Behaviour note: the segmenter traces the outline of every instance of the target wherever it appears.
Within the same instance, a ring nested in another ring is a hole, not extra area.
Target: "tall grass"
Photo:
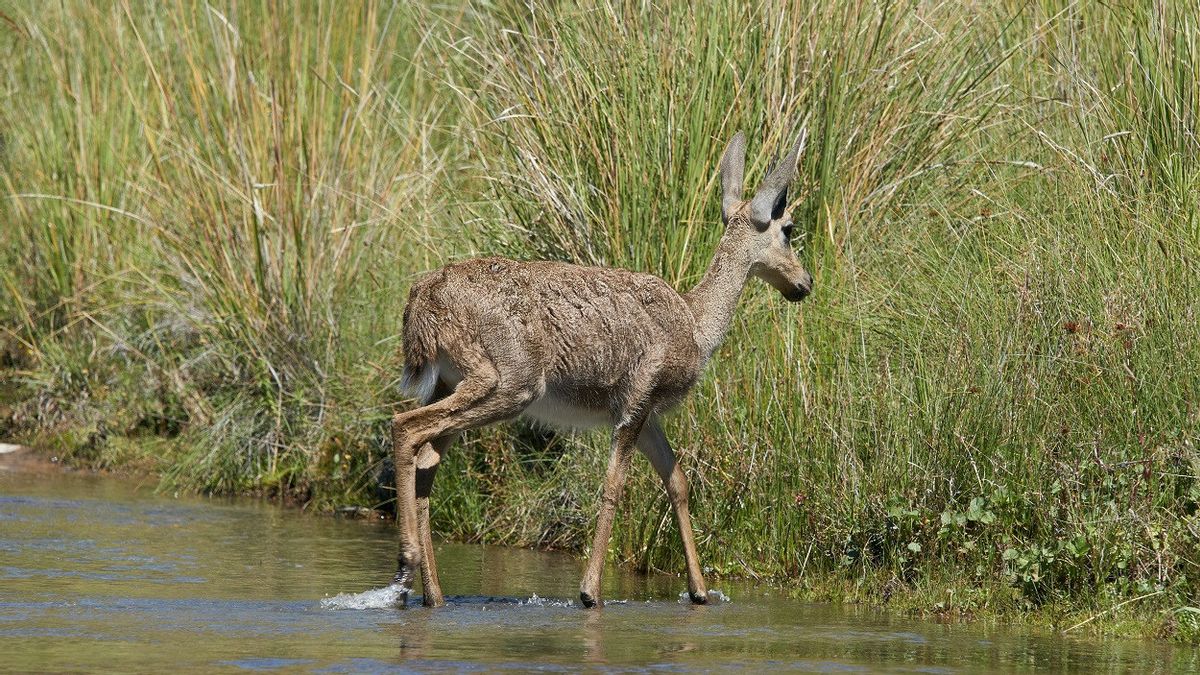
[[[716,4],[682,10],[613,2],[603,10],[517,8],[501,16],[500,39],[480,44],[468,63],[481,78],[484,145],[498,150],[482,159],[501,216],[489,238],[491,248],[652,270],[684,288],[697,278],[720,231],[714,171],[722,143],[741,127],[763,135],[750,183],[804,121],[812,134],[794,206],[810,234],[806,254],[816,270],[819,292],[799,312],[781,307],[768,290],[755,291],[701,390],[674,421],[670,436],[688,457],[706,562],[719,573],[810,578],[817,594],[833,574],[887,589],[937,579],[948,565],[965,572],[959,597],[976,608],[1036,605],[1153,592],[1184,599],[1195,584],[1195,399],[1200,383],[1186,363],[1197,348],[1194,195],[1190,181],[1195,16],[1175,7],[1165,12],[1014,6],[1009,13],[969,13],[948,5],[764,5],[751,11]],[[616,554],[645,568],[679,569],[681,562],[666,502],[651,471],[643,471],[618,523]],[[586,452],[566,454],[548,479],[510,468],[510,481],[555,485],[531,520],[552,524],[571,476],[598,474],[605,440],[588,438]],[[529,521],[529,498],[493,506],[491,518]],[[593,510],[598,481],[578,503],[584,514]],[[979,590],[995,580],[1010,581],[1012,593]],[[582,528],[564,543],[584,546]],[[1111,59],[1129,52],[1133,67]]]
[[[23,60],[11,89],[21,92],[28,109],[8,109],[11,156],[4,177],[12,238],[6,284],[15,308],[10,334],[31,347],[43,367],[55,359],[46,347],[85,320],[113,342],[104,349],[131,355],[167,401],[173,427],[193,429],[198,450],[170,462],[170,474],[182,483],[219,490],[278,485],[294,489],[313,479],[333,390],[341,387],[350,401],[378,404],[388,381],[362,361],[388,356],[374,344],[397,330],[398,298],[408,276],[438,260],[426,223],[444,210],[436,186],[443,175],[444,143],[435,142],[453,125],[433,78],[439,57],[422,51],[435,13],[404,5],[368,3],[346,12],[331,3],[245,3],[228,12],[206,3],[177,2],[161,7],[82,3],[9,17],[8,47]],[[31,375],[42,391],[91,387],[86,377],[65,385],[54,367]],[[351,389],[369,383],[361,397]]]
[[[740,128],[752,138],[747,182],[752,184],[804,124],[811,136],[792,198],[817,292],[797,309],[754,283],[706,379],[667,427],[689,473],[702,556],[714,573],[790,580],[808,596],[838,598],[946,595],[935,608],[980,611],[1061,605],[1080,614],[1152,594],[1122,611],[1190,605],[1198,581],[1197,450],[1200,422],[1196,109],[1200,11],[1180,2],[1116,6],[1075,3],[699,3],[689,7],[628,2],[470,5],[239,3],[232,8],[181,1],[150,7],[125,3],[21,5],[0,15],[0,54],[13,66],[0,75],[0,142],[1,319],[18,397],[6,425],[93,463],[147,462],[178,485],[216,491],[275,490],[328,505],[381,503],[375,486],[394,394],[399,309],[409,280],[448,258],[482,251],[616,265],[658,273],[682,290],[698,279],[721,232],[715,172],[719,149]],[[434,496],[435,530],[458,538],[581,549],[587,543],[606,455],[603,435],[554,436],[518,425],[472,435],[448,457]],[[652,471],[639,464],[617,523],[614,556],[643,568],[682,569],[670,507]],[[1170,613],[1167,628],[1194,633],[1190,613]]]

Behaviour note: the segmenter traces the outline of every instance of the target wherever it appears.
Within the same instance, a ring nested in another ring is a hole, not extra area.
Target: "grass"
[[[616,265],[658,273],[681,290],[697,280],[720,233],[715,167],[723,144],[739,128],[751,136],[747,183],[760,178],[776,151],[806,124],[811,136],[792,198],[817,292],[797,309],[754,283],[704,382],[666,426],[688,469],[699,544],[711,574],[767,578],[806,598],[882,602],[913,611],[1044,621],[1080,631],[1127,632],[1196,640],[1200,408],[1198,144],[1200,12],[1184,3],[1121,7],[1041,1],[966,8],[949,3],[764,3],[753,10],[714,2],[688,8],[619,2],[601,6],[365,4],[348,13],[329,3],[240,2],[234,10],[179,0],[152,8],[123,3],[16,4],[0,13],[0,98],[0,328],[7,388],[2,426],[84,464],[149,468],[179,489],[288,495],[320,507],[380,504],[388,419],[395,406],[399,316],[410,280],[449,259],[485,252]],[[584,549],[607,455],[603,435],[553,436],[519,425],[473,434],[448,457],[434,496],[435,531],[458,539]],[[668,503],[651,470],[639,464],[618,517],[612,556],[643,569],[683,569]]]

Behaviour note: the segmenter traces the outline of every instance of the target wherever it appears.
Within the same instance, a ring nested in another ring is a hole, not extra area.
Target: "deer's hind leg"
[[[415,485],[419,541],[423,553],[421,567],[422,584],[423,588],[422,601],[425,606],[435,607],[445,604],[438,579],[431,534],[429,499],[433,482],[440,462],[448,448],[453,444],[458,434],[450,434],[438,438],[423,446],[416,460],[416,474]]]
[[[396,470],[397,518],[399,537],[398,569],[393,582],[409,589],[415,569],[424,564],[423,546],[429,545],[422,534],[418,510],[417,477],[418,453],[435,440],[516,416],[536,397],[536,388],[515,378],[501,386],[501,379],[495,367],[484,359],[474,361],[454,391],[444,398],[410,411],[396,414],[393,419],[393,451]],[[426,483],[431,484],[433,475],[427,473]],[[408,603],[406,593],[401,599],[402,604]]]
[[[435,439],[424,445],[417,454],[415,486],[418,524],[419,543],[423,554],[420,568],[422,580],[422,603],[426,606],[434,607],[444,605],[444,600],[440,587],[432,541],[429,500],[433,483],[438,467],[446,452],[457,438],[458,434],[450,434]],[[456,377],[453,384],[440,379],[436,384],[431,401],[443,399],[453,391],[453,386],[458,382]]]

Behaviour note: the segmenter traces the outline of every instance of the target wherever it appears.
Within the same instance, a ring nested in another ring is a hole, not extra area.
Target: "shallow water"
[[[51,471],[34,474],[0,470],[0,669],[20,671],[273,671],[366,672],[404,670],[588,670],[894,672],[1029,672],[1042,669],[1129,672],[1182,672],[1200,667],[1194,651],[1163,644],[1066,638],[1054,634],[913,621],[870,610],[799,603],[762,588],[719,584],[730,600],[702,608],[678,601],[684,580],[606,570],[605,598],[624,600],[597,611],[584,611],[573,601],[583,562],[565,555],[490,547],[446,544],[436,547],[445,592],[452,595],[446,608],[398,610],[384,607],[393,591],[383,587],[393,571],[395,546],[392,524],[312,516],[260,503],[163,496],[127,481]]]

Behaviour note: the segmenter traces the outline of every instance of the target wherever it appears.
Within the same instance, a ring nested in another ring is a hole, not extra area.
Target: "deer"
[[[434,477],[445,452],[462,432],[521,416],[556,428],[585,429],[603,425],[612,427],[610,450],[594,535],[578,595],[584,608],[602,606],[601,577],[614,519],[635,449],[645,455],[661,479],[672,506],[683,546],[689,599],[699,605],[709,601],[689,514],[687,479],[662,428],[659,417],[683,401],[724,339],[748,278],[757,277],[775,288],[789,302],[799,302],[811,293],[814,278],[799,261],[791,243],[794,228],[787,196],[806,135],[803,130],[789,152],[772,167],[751,199],[742,199],[746,141],[741,131],[728,142],[719,165],[723,235],[700,282],[683,294],[657,276],[618,268],[486,257],[453,262],[418,279],[411,287],[403,315],[403,366],[401,385],[421,404],[392,416],[399,547],[398,568],[391,583],[399,589],[398,605],[405,608],[416,569],[422,574],[424,606],[444,605],[434,558],[429,520],[429,500]]]

